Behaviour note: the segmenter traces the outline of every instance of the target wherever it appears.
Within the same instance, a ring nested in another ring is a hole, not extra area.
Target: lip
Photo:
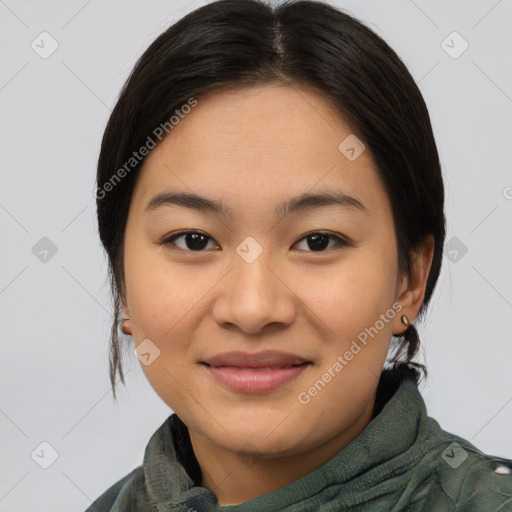
[[[230,366],[224,366],[212,367],[205,365],[206,370],[221,384],[233,391],[237,392],[254,394],[271,392],[291,382],[297,378],[309,367],[311,363],[304,363],[300,365],[284,368],[275,369],[255,368],[242,368]]]
[[[305,359],[294,354],[270,350],[255,353],[239,352],[229,352],[217,355],[200,362],[205,368],[217,381],[231,390],[244,393],[262,393],[272,391],[291,382],[300,376],[312,363]]]
[[[307,360],[294,354],[285,352],[269,350],[252,353],[240,351],[233,351],[219,354],[201,361],[213,367],[224,366],[233,366],[241,368],[266,368],[278,369],[290,365],[296,365],[308,362]]]

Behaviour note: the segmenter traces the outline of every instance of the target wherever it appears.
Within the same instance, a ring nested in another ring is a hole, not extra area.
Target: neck
[[[190,430],[190,437],[193,449],[201,469],[202,477],[200,485],[209,489],[216,495],[219,505],[223,506],[240,504],[281,488],[297,480],[315,470],[329,460],[359,435],[372,419],[374,400],[371,400],[360,416],[348,427],[323,443],[304,451],[283,457],[254,457],[229,450]]]

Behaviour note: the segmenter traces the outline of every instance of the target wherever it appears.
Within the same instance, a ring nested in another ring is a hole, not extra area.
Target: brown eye
[[[189,231],[176,234],[162,242],[163,245],[173,245],[185,251],[198,252],[202,252],[204,248],[208,245],[208,240],[214,240],[205,234],[195,231]],[[179,239],[183,239],[182,245],[176,244],[175,241]]]
[[[328,247],[331,239],[335,241],[334,247],[340,247],[340,246],[345,247],[350,245],[347,241],[336,235],[329,233],[318,232],[314,232],[304,236],[301,240],[306,240],[307,246],[310,250],[305,252],[325,252],[326,248],[328,250],[333,247]]]

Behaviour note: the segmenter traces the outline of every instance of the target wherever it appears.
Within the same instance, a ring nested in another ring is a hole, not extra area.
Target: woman
[[[401,60],[385,42],[354,18],[324,3],[308,1],[290,2],[274,7],[255,0],[225,0],[210,3],[188,14],[158,37],[142,55],[121,93],[105,131],[98,166],[96,195],[100,236],[108,256],[116,314],[111,341],[111,380],[114,392],[117,372],[123,381],[122,349],[117,327],[133,339],[143,371],[157,394],[174,412],[148,441],[143,464],[103,493],[87,511],[203,511],[227,509],[235,511],[443,510],[512,510],[512,461],[485,455],[465,439],[444,431],[428,414],[417,386],[427,369],[412,362],[420,343],[414,324],[425,313],[440,272],[445,231],[443,178],[428,112],[418,88]]]

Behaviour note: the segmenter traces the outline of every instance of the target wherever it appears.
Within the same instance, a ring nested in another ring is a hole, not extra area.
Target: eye
[[[161,245],[173,245],[184,251],[193,252],[202,252],[204,248],[208,246],[208,240],[213,241],[213,239],[206,234],[196,231],[186,231],[174,235],[164,240]],[[298,242],[306,241],[307,247],[312,250],[305,252],[324,252],[334,247],[329,247],[330,240],[334,240],[334,246],[343,247],[350,247],[351,243],[340,237],[331,233],[321,232],[312,232],[301,238]],[[181,246],[174,241],[183,239]]]
[[[173,235],[162,242],[163,245],[174,245],[181,249],[185,251],[194,252],[201,252],[207,245],[207,240],[213,240],[212,238],[203,233],[196,231],[188,231]],[[182,238],[184,239],[185,248],[174,242],[174,241]]]
[[[338,248],[347,247],[351,245],[348,241],[338,236],[331,233],[325,232],[313,232],[304,236],[299,242],[305,240],[308,248],[313,250],[305,252],[325,252],[325,248],[332,249],[333,247],[328,247],[329,243],[329,239],[335,240],[334,246],[338,246]]]

